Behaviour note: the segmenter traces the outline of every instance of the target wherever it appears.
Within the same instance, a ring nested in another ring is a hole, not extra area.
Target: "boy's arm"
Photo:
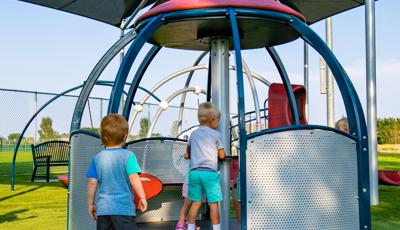
[[[223,147],[222,149],[218,149],[218,159],[220,160],[224,160],[225,158],[225,153]]]
[[[96,211],[96,207],[94,201],[94,199],[97,187],[98,182],[97,179],[93,178],[88,178],[87,193],[88,212],[92,219],[95,220],[97,219]]]
[[[189,158],[190,160],[190,145],[187,145],[185,154],[184,155],[184,159],[188,160]]]
[[[129,175],[129,180],[132,186],[134,191],[139,198],[139,201],[137,209],[138,209],[142,212],[146,211],[147,209],[147,202],[145,193],[139,176],[137,173],[132,173],[134,174]]]
[[[132,154],[128,159],[126,167],[126,169],[129,179],[131,185],[133,189],[135,194],[139,197],[139,201],[137,209],[138,209],[142,212],[144,212],[147,208],[147,202],[145,193],[139,175],[140,172],[141,174],[141,170],[136,158],[136,156]]]

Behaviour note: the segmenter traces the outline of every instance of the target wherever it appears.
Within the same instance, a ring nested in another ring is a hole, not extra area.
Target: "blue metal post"
[[[283,83],[285,87],[286,93],[288,97],[289,103],[291,109],[292,121],[292,125],[299,125],[300,123],[300,118],[297,103],[289,78],[285,68],[278,54],[274,48],[272,47],[266,47],[267,50],[276,66],[281,77]]]
[[[158,27],[162,25],[162,15],[159,15],[153,18],[152,18],[150,22],[141,30],[136,39],[135,39],[127,52],[125,57],[118,71],[115,82],[114,86],[111,93],[108,109],[108,114],[113,113],[117,113],[119,107],[123,89],[128,75],[130,71],[131,67],[137,56],[143,46],[151,36]]]
[[[244,91],[244,87],[242,67],[242,63],[240,41],[237,23],[234,10],[230,8],[228,11],[231,25],[234,46],[235,54],[236,71],[237,79],[238,106],[239,122],[239,143],[240,149],[239,153],[240,165],[240,189],[241,211],[241,230],[247,230],[247,190],[246,186],[247,182],[246,177],[246,151],[247,145],[245,125],[245,110]]]
[[[123,111],[123,116],[128,120],[130,113],[131,107],[138,88],[139,88],[139,84],[142,78],[148,67],[161,48],[161,47],[157,46],[153,46],[147,54],[143,60],[136,73],[133,79],[127,95],[125,105]],[[148,94],[151,94],[148,90],[147,91]]]

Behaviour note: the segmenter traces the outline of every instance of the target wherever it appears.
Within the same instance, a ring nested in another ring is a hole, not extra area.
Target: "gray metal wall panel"
[[[342,229],[359,229],[359,223],[357,158],[356,143],[349,138],[333,132],[322,130],[295,130],[263,135],[248,141],[247,156],[247,194],[248,204],[247,213],[248,217],[247,222],[248,229]]]
[[[70,179],[69,184],[70,188],[69,201],[68,208],[69,206],[69,224],[68,222],[69,229],[80,230],[96,229],[95,221],[92,220],[88,214],[87,207],[87,179],[85,175],[87,170],[94,155],[103,149],[103,147],[99,138],[94,137],[84,134],[77,134],[71,137],[70,164]]]
[[[146,140],[128,145],[127,148],[135,153],[142,171],[154,175],[162,181],[164,185],[163,192],[148,202],[148,210],[143,214],[139,214],[137,218],[137,223],[144,222],[171,221],[178,220],[179,216],[179,211],[183,204],[182,193],[182,185],[167,185],[170,184],[183,183],[188,173],[189,167],[189,161],[184,159],[184,153],[186,149],[186,143],[184,142],[169,140]]]

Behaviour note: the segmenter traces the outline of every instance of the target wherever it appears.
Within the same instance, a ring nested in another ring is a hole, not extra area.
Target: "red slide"
[[[387,185],[391,185],[400,186],[400,171],[396,170],[378,170],[378,176],[380,185],[381,184]]]

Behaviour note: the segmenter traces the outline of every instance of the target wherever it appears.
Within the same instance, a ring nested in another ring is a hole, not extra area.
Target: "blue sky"
[[[19,1],[3,0],[0,4],[0,70],[1,88],[7,88],[54,92],[60,92],[80,84],[86,79],[92,69],[100,58],[119,37],[120,32],[118,28],[86,18],[55,10]],[[377,79],[378,117],[400,117],[400,107],[397,100],[399,96],[400,50],[398,43],[400,39],[400,31],[395,20],[397,18],[400,1],[394,0],[379,0],[376,4],[377,62]],[[334,52],[350,76],[359,94],[361,100],[365,105],[365,47],[364,6],[333,17],[334,47]],[[147,73],[149,80],[144,82],[144,86],[151,87],[155,81],[179,69],[190,66],[197,56],[192,52],[166,50],[161,52]],[[310,122],[324,124],[326,120],[324,111],[325,105],[325,96],[319,94],[319,60],[315,51],[310,50]],[[302,41],[296,41],[277,48],[294,83],[302,83],[303,72],[302,65]],[[270,81],[275,81],[279,79],[277,74],[264,50],[244,51],[244,57],[252,70],[262,75]],[[118,63],[117,57],[100,78],[111,80],[117,71]],[[341,97],[337,94],[335,120],[339,119],[344,113]],[[109,98],[109,89],[96,89],[92,95]],[[324,23],[320,22],[311,27],[324,37]],[[172,84],[161,90],[160,97],[165,98],[171,91]],[[2,122],[0,129],[6,129],[8,122]],[[7,120],[3,117],[11,113],[2,111],[2,121]],[[259,95],[267,94],[261,86]],[[7,127],[8,132],[19,130],[20,124],[15,130]],[[194,84],[203,85],[202,81],[197,79]],[[28,115],[24,115],[22,120],[27,120]],[[253,107],[250,100],[247,107]],[[198,74],[203,76],[205,71]],[[67,125],[60,129],[64,130]],[[194,96],[192,100],[196,101]]]

